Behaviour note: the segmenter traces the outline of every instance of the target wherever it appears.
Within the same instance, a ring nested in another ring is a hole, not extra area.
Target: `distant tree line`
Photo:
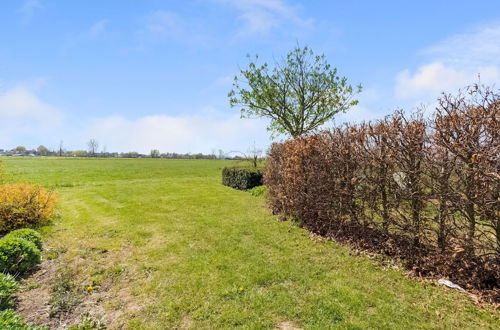
[[[68,150],[63,148],[63,144],[62,141],[57,149],[50,149],[43,145],[41,145],[35,149],[29,149],[21,145],[9,150],[10,149],[0,149],[0,156],[10,156],[17,157],[21,156],[26,157],[49,156],[56,157],[89,157],[112,158],[154,158],[177,159],[243,159],[243,157],[237,156],[232,156],[220,150],[216,153],[214,149],[210,154],[198,153],[178,153],[172,152],[162,153],[157,149],[152,149],[149,154],[145,154],[137,152],[108,152],[104,150],[98,151],[99,144],[96,139],[91,139],[87,144],[89,150]]]

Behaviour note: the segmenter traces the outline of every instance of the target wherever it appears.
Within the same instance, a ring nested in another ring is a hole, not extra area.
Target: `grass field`
[[[401,270],[381,266],[367,257],[352,256],[349,249],[333,243],[311,238],[306,231],[289,222],[281,222],[266,209],[264,199],[222,186],[219,172],[227,162],[212,160],[100,159],[10,158],[4,160],[13,180],[34,182],[57,191],[60,196],[59,215],[52,225],[42,229],[50,251],[44,252],[58,264],[73,270],[82,289],[90,285],[95,289],[84,297],[85,309],[99,311],[111,328],[124,326],[149,329],[184,328],[259,328],[352,329],[427,329],[434,328],[476,329],[500,328],[499,312],[489,308],[477,308],[466,295],[406,278]],[[63,251],[55,258],[52,251]]]

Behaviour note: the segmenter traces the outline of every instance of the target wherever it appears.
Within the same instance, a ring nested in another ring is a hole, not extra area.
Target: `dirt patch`
[[[282,322],[277,325],[277,329],[284,330],[302,330],[302,328],[298,326],[295,322],[291,321],[286,321]]]
[[[96,251],[92,251],[84,258],[75,258],[66,263],[64,256],[51,260],[44,260],[38,269],[27,278],[21,280],[21,290],[15,295],[17,312],[22,315],[29,324],[49,327],[53,329],[63,329],[71,325],[78,324],[81,318],[92,319],[105,324],[108,329],[116,329],[125,328],[126,322],[125,314],[138,314],[143,307],[138,296],[132,293],[128,286],[129,280],[134,274],[127,274],[118,267],[111,266],[120,255],[129,253],[126,248],[114,253],[96,253],[95,259],[92,255]],[[53,290],[54,282],[61,270],[70,267],[74,273],[74,280],[79,297],[77,305],[67,311],[59,311],[55,313],[50,303],[53,296]],[[94,281],[96,272],[100,276],[99,270],[104,270],[98,282]],[[101,257],[97,259],[97,254]]]
[[[193,320],[188,316],[184,316],[181,321],[179,325],[179,329],[192,329],[193,327]]]

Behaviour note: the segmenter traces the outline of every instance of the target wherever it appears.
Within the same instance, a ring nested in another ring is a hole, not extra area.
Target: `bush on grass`
[[[17,282],[13,276],[6,274],[0,274],[0,310],[2,310],[13,307],[14,303],[13,304],[12,294],[18,290],[19,286]]]
[[[263,184],[263,174],[262,170],[257,168],[243,167],[225,167],[222,172],[222,181],[223,185],[231,187],[237,189],[241,190],[245,190],[250,189]]]
[[[22,183],[16,184],[6,184],[0,186],[0,232],[5,233],[15,229],[33,226],[48,222],[53,215],[57,199],[56,195],[50,192],[45,189],[32,184]]]
[[[40,251],[42,248],[42,238],[40,233],[35,230],[27,228],[22,228],[24,229],[18,229],[11,232],[5,236],[4,235],[4,239],[13,238],[17,238],[24,239],[35,244]]]
[[[39,264],[41,260],[41,252],[34,243],[21,238],[4,238],[0,240],[0,272],[8,273],[14,275],[22,274]]]
[[[264,195],[266,192],[266,187],[265,185],[261,185],[253,188],[247,191],[253,196],[257,196],[256,197]]]

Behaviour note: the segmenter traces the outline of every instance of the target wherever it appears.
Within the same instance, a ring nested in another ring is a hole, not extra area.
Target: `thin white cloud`
[[[95,22],[90,27],[79,33],[69,35],[64,46],[65,48],[74,46],[79,43],[85,41],[92,40],[97,38],[104,33],[106,29],[109,24],[109,19],[102,19]]]
[[[119,151],[134,151],[147,153],[152,149],[158,149],[163,152],[202,152],[207,153],[214,149],[222,149],[226,151],[237,150],[249,145],[251,141],[256,141],[257,145],[264,147],[270,143],[269,136],[266,130],[266,122],[258,120],[241,120],[238,115],[223,117],[212,109],[206,109],[192,115],[180,115],[176,116],[160,115],[145,116],[134,120],[127,119],[121,116],[114,116],[96,119],[86,133],[86,138],[96,138],[101,144],[106,145],[108,150]]]
[[[144,27],[136,33],[141,44],[145,42],[161,42],[167,40],[173,40],[182,44],[198,46],[206,46],[211,44],[213,40],[207,31],[206,27],[201,25],[199,20],[194,20],[189,17],[182,17],[172,11],[158,10],[145,17]],[[144,45],[135,48],[144,49]]]
[[[90,28],[85,34],[86,36],[91,37],[95,37],[100,34],[104,31],[109,22],[107,19],[102,19],[93,24]]]
[[[314,20],[302,17],[299,13],[299,8],[288,4],[282,0],[212,0],[216,3],[235,11],[237,21],[242,24],[234,30],[232,22],[227,22],[229,28],[224,36],[215,35],[211,26],[198,17],[190,16],[167,10],[157,10],[144,17],[143,27],[136,32],[136,37],[139,44],[127,50],[145,50],[147,44],[167,41],[174,41],[181,44],[198,48],[203,47],[212,47],[248,37],[255,37],[270,36],[274,32],[289,34],[296,38],[311,31],[314,25]]]
[[[428,55],[448,64],[459,65],[468,67],[481,66],[485,63],[491,63],[500,64],[500,22],[477,28],[469,32],[455,35],[433,46],[426,49],[421,53]]]
[[[396,96],[403,99],[434,98],[441,92],[449,92],[478,81],[479,77],[481,82],[487,84],[494,84],[500,82],[500,23],[479,28],[467,33],[458,34],[424,50],[422,54],[429,58],[428,62],[420,66],[415,70],[406,69],[398,73],[396,80],[395,92]]]
[[[164,11],[160,10],[153,13],[148,17],[147,28],[150,32],[165,33],[172,33],[176,32],[180,29],[183,24],[181,19],[177,15],[172,12]]]
[[[0,94],[0,116],[5,129],[13,124],[23,126],[30,125],[34,125],[47,128],[56,127],[61,124],[63,116],[63,112],[59,109],[43,101],[32,91],[25,87],[15,87],[8,90],[4,93]]]
[[[19,9],[19,11],[23,17],[24,18],[22,19],[26,21],[32,18],[37,11],[43,8],[43,7],[40,0],[25,0],[22,5]]]
[[[334,124],[336,125],[344,123],[358,123],[375,119],[380,118],[379,114],[373,111],[373,109],[369,109],[363,106],[358,104],[350,109],[345,113],[341,113],[335,116],[334,120]],[[324,126],[329,127],[333,125],[329,123]]]
[[[263,35],[285,26],[295,26],[299,28],[309,30],[313,25],[313,20],[309,18],[304,18],[300,15],[297,7],[288,4],[284,1],[280,0],[217,0],[217,2],[228,5],[234,8],[238,11],[238,19],[242,22],[242,26],[239,32],[240,35]]]
[[[456,69],[451,66],[447,66],[441,62],[434,62],[420,67],[413,73],[408,70],[404,70],[397,75],[396,95],[401,98],[406,98],[415,97],[423,95],[437,95],[442,92],[455,90],[478,81],[479,74],[483,83],[493,83],[500,78],[499,69],[497,66],[480,67],[473,69]]]

